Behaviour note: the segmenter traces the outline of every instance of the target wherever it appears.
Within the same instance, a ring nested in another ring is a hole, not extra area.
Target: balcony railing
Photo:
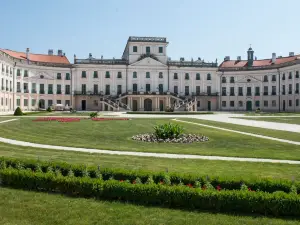
[[[243,93],[238,93],[238,96],[243,96]]]
[[[235,96],[235,94],[234,93],[230,93],[230,96]]]

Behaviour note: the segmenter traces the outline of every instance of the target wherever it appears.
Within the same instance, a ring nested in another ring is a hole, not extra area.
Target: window
[[[285,95],[285,85],[282,85],[282,94]]]
[[[53,105],[53,101],[52,100],[48,100],[48,107],[51,107]]]
[[[295,78],[299,78],[299,71],[296,71]]]
[[[268,107],[268,101],[264,101],[264,107]]]
[[[289,76],[288,79],[292,79],[292,72],[289,72]]]
[[[28,99],[24,99],[24,106],[28,106]]]
[[[299,83],[296,83],[296,88],[295,93],[298,94],[299,94]]]
[[[222,83],[226,83],[226,77],[222,77]]]
[[[66,80],[70,80],[70,73],[66,73],[65,81]]]
[[[118,85],[117,88],[117,93],[118,95],[122,94],[122,85]]]
[[[98,71],[94,71],[93,74],[93,78],[98,78]]]
[[[40,94],[44,94],[45,92],[44,88],[44,84],[40,84]]]
[[[70,94],[70,85],[65,85],[65,94]]]
[[[24,70],[24,77],[28,77],[28,71],[26,70]]]
[[[273,82],[276,81],[276,75],[272,75],[272,80]]]
[[[110,78],[110,72],[108,71],[106,71],[105,76],[105,78]]]
[[[234,87],[230,87],[230,96],[234,96],[235,95],[234,91]]]
[[[162,93],[163,93],[163,84],[159,84],[159,92]]]
[[[17,76],[21,76],[21,72],[20,69],[17,69]]]
[[[133,52],[137,52],[137,46],[133,46]]]
[[[135,82],[133,85],[133,92],[137,92],[137,84]]]
[[[20,106],[20,99],[17,99],[17,106]]]
[[[61,87],[60,83],[58,86],[57,84],[57,94],[62,94]]]
[[[289,84],[289,94],[292,94],[292,84]]]
[[[189,80],[189,73],[185,73],[185,80]]]
[[[256,107],[260,107],[260,101],[255,101],[255,105]]]
[[[243,107],[243,101],[239,101],[238,104],[239,107]]]
[[[174,86],[174,93],[177,94],[178,94],[178,86]]]
[[[185,86],[185,95],[189,95],[189,86]]]
[[[149,55],[150,51],[150,47],[148,47],[150,46],[146,47],[146,53],[148,53]]]
[[[82,84],[82,94],[86,94],[86,84]]]
[[[6,107],[8,104],[8,99],[6,97],[5,101],[6,99],[5,103],[6,101]]]
[[[200,80],[200,73],[197,73],[196,76],[196,80]]]
[[[207,80],[211,80],[211,74],[209,72],[207,75]]]
[[[289,100],[289,107],[292,107],[292,100]]]
[[[163,73],[161,72],[159,72],[159,78],[162,79],[163,77]]]
[[[70,106],[70,100],[65,100],[65,104],[66,106]]]
[[[176,73],[174,73],[174,80],[177,80],[178,78],[178,74]]]
[[[86,78],[86,71],[82,71],[82,75],[81,76],[82,78]]]
[[[197,101],[197,106],[199,109],[200,105],[200,101]]]
[[[264,86],[264,95],[268,95],[268,86]]]
[[[28,83],[23,83],[23,85],[24,93],[28,93],[29,92],[28,87]]]
[[[61,100],[57,100],[57,102],[56,100],[57,104],[61,104]]]
[[[210,95],[211,95],[211,86],[207,86],[207,94]]]
[[[247,96],[252,96],[252,88],[251,87],[247,87]]]
[[[94,94],[98,94],[98,84],[94,84]]]
[[[137,72],[134,71],[133,74],[133,78],[137,78]]]
[[[105,90],[105,95],[110,95],[110,85],[106,85]]]
[[[150,78],[150,72],[146,72],[146,78]]]
[[[296,106],[299,106],[299,99],[296,99]]]
[[[150,84],[146,84],[146,92],[150,92],[151,91],[151,87]]]
[[[238,96],[243,96],[243,87],[239,87],[238,90]]]
[[[230,77],[230,83],[234,83],[234,77]]]
[[[32,83],[31,87],[32,86],[31,94],[32,93],[36,93],[36,83]]]
[[[276,107],[276,100],[272,100],[272,107]]]
[[[60,80],[61,80],[61,73],[57,73],[57,79]]]
[[[48,94],[53,94],[53,84],[48,84]]]
[[[222,101],[222,107],[226,107],[226,101]]]
[[[282,80],[285,80],[285,73],[283,73],[282,76]]]
[[[268,82],[268,77],[269,76],[265,75],[263,80],[264,82]]]
[[[234,107],[234,101],[230,101],[230,107]]]
[[[276,95],[276,86],[272,86],[272,95]]]
[[[222,87],[222,96],[226,96],[226,87]]]
[[[1,104],[3,107],[3,96],[1,99]]]
[[[163,47],[159,47],[159,53],[163,53]]]
[[[12,92],[12,81],[10,81],[10,92]]]
[[[119,71],[117,75],[117,78],[121,79],[122,77],[122,72]]]
[[[36,105],[36,100],[35,99],[31,99],[31,105],[34,106]]]

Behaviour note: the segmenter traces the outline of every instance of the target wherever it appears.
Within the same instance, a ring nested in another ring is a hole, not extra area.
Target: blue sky
[[[174,60],[183,57],[187,59],[200,57],[208,61],[213,61],[218,58],[219,63],[227,54],[234,58],[240,54],[245,59],[247,49],[251,43],[257,58],[271,58],[272,51],[285,57],[291,51],[300,54],[300,31],[299,18],[300,0],[294,0],[247,0],[217,0],[213,1],[201,0],[191,0],[187,1],[179,0],[96,0],[38,0],[2,0],[1,5],[1,24],[0,47],[24,52],[27,46],[35,53],[47,53],[48,49],[62,49],[72,63],[74,53],[79,58],[87,58],[90,52],[95,57],[114,58],[120,58],[122,54],[127,40],[129,36],[160,36],[167,37],[169,44],[167,51],[169,56]]]

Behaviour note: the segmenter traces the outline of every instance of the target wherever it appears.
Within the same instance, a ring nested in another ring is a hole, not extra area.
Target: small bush
[[[50,106],[47,108],[48,113],[49,112],[52,112],[52,110]]]
[[[154,127],[155,132],[154,133],[158,140],[159,139],[170,139],[179,138],[183,133],[183,127],[177,124],[173,124],[169,123],[168,124],[158,125]]]
[[[14,116],[22,116],[23,114],[23,113],[20,107],[17,107],[14,113]]]
[[[169,106],[167,106],[165,110],[165,112],[174,112],[174,108]]]
[[[99,115],[98,114],[97,112],[91,112],[89,116],[91,117],[89,118],[95,118]]]

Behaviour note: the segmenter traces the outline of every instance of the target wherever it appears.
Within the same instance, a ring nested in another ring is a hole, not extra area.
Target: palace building
[[[206,62],[200,58],[188,61],[183,58],[172,60],[167,54],[167,39],[162,37],[129,37],[121,58],[115,59],[94,58],[91,53],[87,59],[78,59],[74,54],[74,64],[70,63],[62,50],[58,50],[56,55],[52,49],[46,54],[32,54],[28,47],[24,53],[0,48],[0,112],[13,111],[17,107],[21,107],[25,111],[44,109],[50,106],[60,105],[78,110],[97,111],[164,111],[170,107],[177,111],[214,111],[218,110],[231,111],[251,111],[259,108],[264,111],[300,111],[299,102],[299,85],[300,57],[291,52],[288,57],[276,57],[274,52],[271,59],[258,60],[254,59],[254,52],[251,47],[247,53],[249,59],[243,60],[239,56],[236,61],[227,56],[219,66],[217,62]]]

